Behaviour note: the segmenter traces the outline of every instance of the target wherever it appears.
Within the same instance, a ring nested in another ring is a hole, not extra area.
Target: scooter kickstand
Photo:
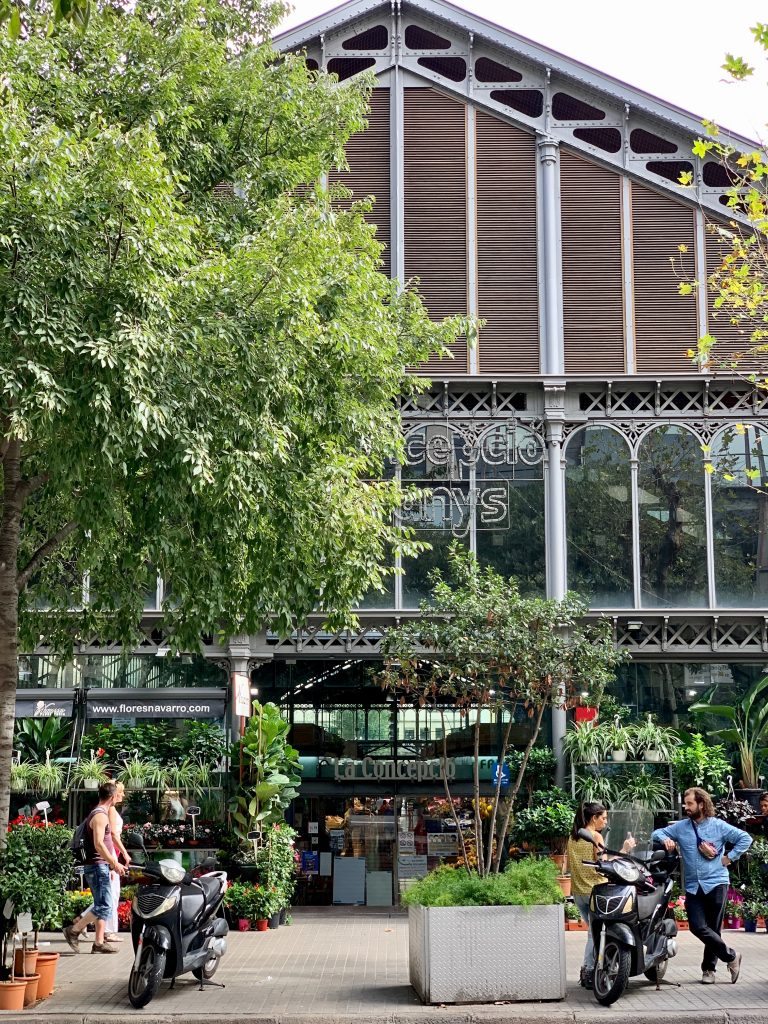
[[[213,987],[217,987],[223,989],[227,986],[224,983],[218,982],[208,979],[201,978],[199,985],[199,991],[203,991],[205,986]]]

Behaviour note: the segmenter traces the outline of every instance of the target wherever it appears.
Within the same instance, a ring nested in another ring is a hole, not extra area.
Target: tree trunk
[[[18,603],[17,570],[21,515],[21,503],[18,493],[20,474],[20,443],[11,439],[3,463],[3,509],[0,527],[0,849],[5,845],[6,824],[9,819],[10,791],[10,770],[12,757],[17,679]]]
[[[488,846],[486,853],[486,862],[485,875],[490,874],[494,859],[493,854],[496,820],[499,808],[501,789],[501,777],[508,747],[514,718],[514,707],[512,708],[503,736],[501,749],[497,761],[498,770],[494,793],[493,805],[490,818],[491,822],[489,833]],[[495,873],[499,870],[497,865]]]
[[[473,766],[473,801],[475,816],[475,835],[477,870],[480,877],[484,876],[485,868],[484,851],[480,805],[479,754],[482,704],[478,703],[474,727]]]
[[[499,832],[499,836],[496,855],[494,859],[494,872],[498,873],[500,865],[503,845],[506,836],[513,807],[520,789],[531,751],[540,732],[543,713],[549,702],[543,702],[536,715],[534,728],[525,749],[515,782],[509,795],[507,808],[502,826]]]

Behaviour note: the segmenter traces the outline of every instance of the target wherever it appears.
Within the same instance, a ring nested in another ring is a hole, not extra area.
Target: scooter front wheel
[[[607,1006],[615,1002],[623,993],[628,983],[631,965],[630,951],[613,940],[608,940],[605,945],[602,966],[596,965],[593,984],[593,990],[595,997],[600,1004]]]
[[[131,1005],[138,1009],[144,1007],[152,1000],[158,989],[164,972],[166,956],[164,952],[159,951],[150,945],[143,945],[138,965],[134,965],[131,970],[128,986],[128,994]]]

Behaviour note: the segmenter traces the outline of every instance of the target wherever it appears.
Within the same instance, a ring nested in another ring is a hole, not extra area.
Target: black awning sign
[[[38,699],[24,699],[16,701],[15,713],[17,718],[71,717],[73,712],[73,699],[42,697]]]

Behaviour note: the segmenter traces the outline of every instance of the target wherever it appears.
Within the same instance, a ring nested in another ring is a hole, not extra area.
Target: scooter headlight
[[[612,864],[613,869],[618,876],[624,881],[628,883],[635,883],[641,876],[639,868],[629,861],[617,859]]]
[[[158,901],[157,894],[148,891],[144,892],[140,890],[134,900],[133,909],[139,917],[145,920],[159,916],[171,910],[178,902],[180,893],[176,892],[163,899]]]
[[[164,879],[171,884],[179,884],[184,880],[186,873],[185,869],[176,861],[172,859],[165,859],[159,862],[159,868]]]

